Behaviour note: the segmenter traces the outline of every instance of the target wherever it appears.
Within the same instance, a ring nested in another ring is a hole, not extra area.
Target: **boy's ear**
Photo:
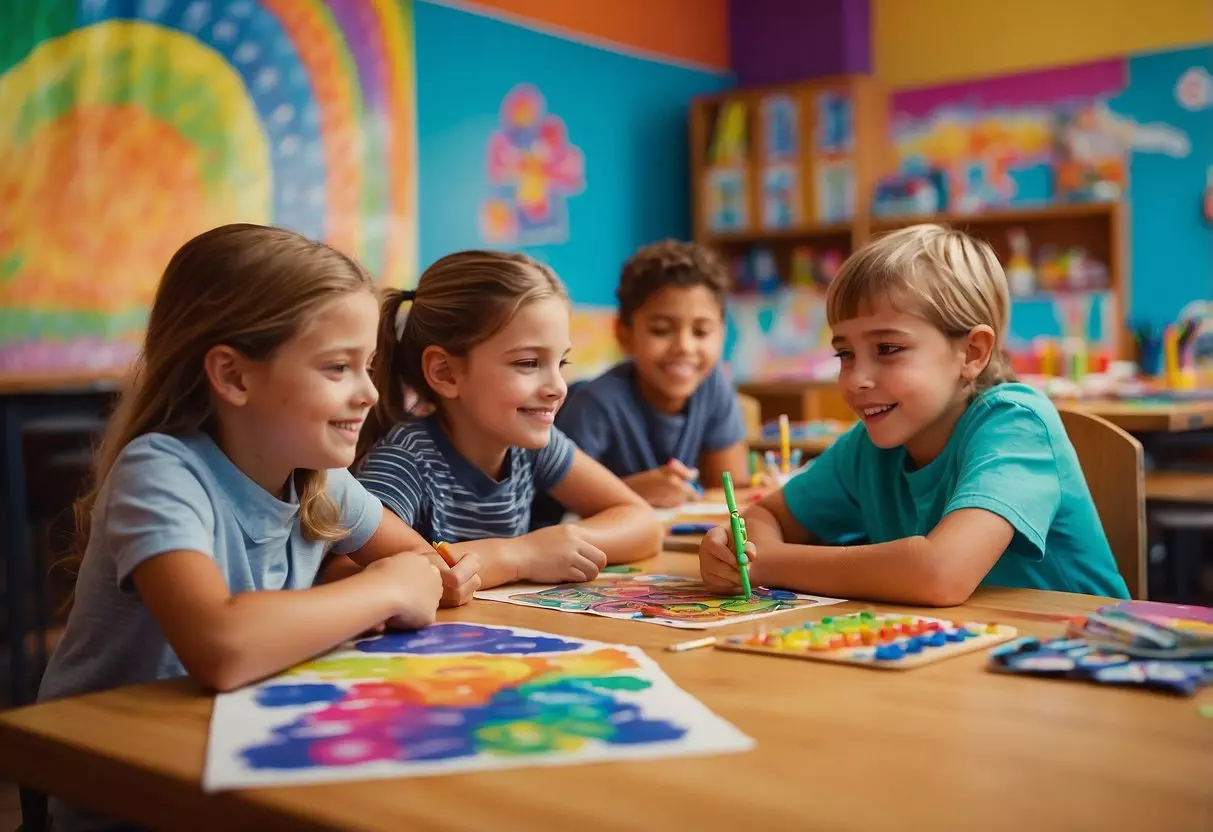
[[[967,381],[975,381],[992,359],[995,342],[995,336],[991,327],[985,324],[974,327],[966,337],[964,362],[962,374]]]
[[[251,380],[250,375],[251,368],[249,359],[230,346],[220,345],[210,349],[204,357],[203,365],[204,371],[213,392],[224,402],[235,407],[243,407],[248,401]]]
[[[432,345],[425,348],[421,358],[421,369],[427,383],[437,396],[447,399],[458,398],[459,384],[462,368],[460,360],[440,347]]]
[[[633,345],[634,333],[632,325],[623,323],[619,317],[616,317],[614,323],[615,335],[621,350],[624,355],[629,356],[633,353]]]

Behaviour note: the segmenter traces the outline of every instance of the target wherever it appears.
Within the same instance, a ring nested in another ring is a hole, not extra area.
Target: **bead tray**
[[[770,631],[760,628],[752,634],[727,636],[716,640],[715,649],[855,665],[883,669],[910,669],[1005,642],[1019,635],[1016,628],[998,623],[962,622],[916,615],[861,612],[831,617]]]

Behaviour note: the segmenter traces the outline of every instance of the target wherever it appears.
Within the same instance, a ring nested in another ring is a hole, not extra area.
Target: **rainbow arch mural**
[[[0,375],[112,372],[127,365],[139,348],[148,309],[161,271],[179,244],[204,229],[235,220],[284,226],[330,243],[356,257],[387,285],[409,285],[416,276],[416,132],[411,0],[41,0],[0,4]]]

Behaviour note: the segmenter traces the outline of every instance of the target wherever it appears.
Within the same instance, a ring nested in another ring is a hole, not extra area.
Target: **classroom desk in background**
[[[820,455],[842,434],[838,433],[830,433],[800,438],[793,438],[789,440],[789,449],[793,451],[800,450],[805,457],[810,459]],[[761,452],[769,450],[779,453],[782,447],[779,439],[759,436],[754,436],[747,440],[750,450]]]
[[[237,791],[207,796],[199,788],[213,699],[188,680],[121,689],[0,714],[0,775],[149,826],[178,829],[375,830],[571,826],[581,829],[618,829],[631,816],[658,828],[999,829],[1099,829],[1171,830],[1209,828],[1213,802],[1208,775],[1213,745],[1213,720],[1199,718],[1196,706],[1213,702],[1208,689],[1191,698],[987,673],[982,651],[911,671],[882,671],[704,649],[672,655],[664,647],[688,639],[687,632],[649,624],[474,600],[463,608],[439,611],[439,619],[510,625],[645,648],[676,683],[758,742],[755,751],[739,754],[574,766],[532,767],[469,774]],[[1031,635],[1061,635],[1060,617],[1094,609],[1109,599],[1038,591],[982,589],[947,617],[1008,623]],[[907,610],[913,608],[850,603],[783,615],[766,623],[777,626],[865,608]],[[694,575],[695,559],[667,552],[651,565],[656,572]],[[712,632],[750,632],[753,625],[741,624]]]
[[[1213,427],[1213,401],[1159,401],[1097,400],[1058,400],[1054,403],[1060,408],[1078,411],[1101,417],[1130,433],[1171,433],[1200,430]]]
[[[82,416],[92,421],[105,418],[120,383],[118,376],[62,375],[0,377],[0,476],[3,498],[0,508],[0,522],[4,529],[6,640],[9,646],[10,702],[20,704],[29,700],[29,676],[27,670],[27,635],[31,632],[27,592],[31,589],[32,549],[28,526],[24,437],[31,428],[42,425],[48,429],[56,429],[56,422],[70,430],[72,422]]]

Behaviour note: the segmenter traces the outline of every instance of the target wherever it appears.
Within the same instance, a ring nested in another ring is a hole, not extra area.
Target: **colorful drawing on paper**
[[[709,591],[699,580],[660,574],[604,576],[589,582],[525,588],[511,587],[477,592],[475,597],[520,605],[648,622],[682,629],[705,629],[812,607],[840,603],[841,599],[815,597],[784,590],[757,588],[749,601],[739,596],[730,597]]]
[[[566,242],[569,234],[568,199],[585,189],[584,160],[582,150],[570,142],[564,120],[549,113],[543,94],[532,84],[518,84],[506,95],[500,108],[499,127],[489,137],[487,158],[490,193],[480,208],[480,234],[487,243],[495,245],[538,245]]]
[[[754,743],[674,684],[642,650],[521,629],[465,623],[439,623],[418,632],[393,634],[362,640],[248,688],[216,697],[202,786],[206,791],[348,780],[431,775],[534,765],[559,765],[744,751]]]
[[[415,278],[416,186],[411,1],[366,0],[42,0],[0,4],[0,354],[0,374],[122,370],[139,348],[151,298],[169,256],[189,237],[216,225],[239,220],[288,227],[354,255],[386,284],[403,285]]]

